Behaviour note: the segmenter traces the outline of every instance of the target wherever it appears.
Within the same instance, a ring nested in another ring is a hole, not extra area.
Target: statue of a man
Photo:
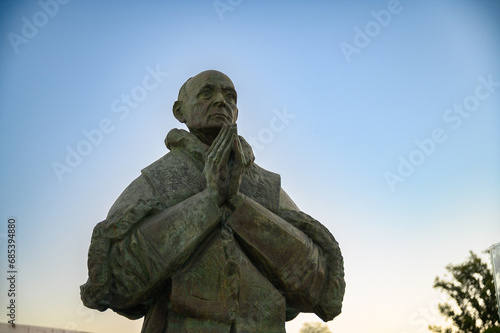
[[[293,319],[299,312],[314,312],[326,322],[340,313],[345,286],[342,256],[338,244],[328,230],[317,221],[299,210],[280,185],[280,176],[256,166],[251,146],[237,134],[236,123],[238,115],[236,90],[231,80],[221,72],[209,70],[189,79],[181,88],[172,110],[176,118],[187,125],[189,132],[173,128],[167,135],[166,144],[170,152],[143,170],[141,175],[128,186],[113,205],[106,219],[95,227],[88,257],[89,279],[80,289],[85,306],[103,311],[110,308],[132,320],[145,316],[142,333],[192,332],[285,332],[285,321]]]

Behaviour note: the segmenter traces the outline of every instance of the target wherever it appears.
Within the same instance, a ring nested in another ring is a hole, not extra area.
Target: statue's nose
[[[225,100],[223,94],[221,92],[217,92],[214,98],[213,104],[219,106],[225,106]]]

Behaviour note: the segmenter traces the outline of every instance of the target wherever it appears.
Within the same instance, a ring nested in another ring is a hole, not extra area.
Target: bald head
[[[189,130],[195,134],[206,132],[218,132],[224,124],[232,124],[236,123],[238,113],[237,104],[237,95],[233,83],[228,76],[221,72],[213,70],[206,70],[189,79],[184,83],[179,92],[178,100],[174,103],[173,110],[174,115],[180,122],[185,123]]]
[[[203,81],[210,77],[213,78],[226,81],[230,83],[234,90],[234,85],[230,78],[225,74],[219,71],[213,70],[207,70],[200,73],[193,77],[190,77],[180,88],[178,96],[178,100],[185,100],[188,96],[187,90],[192,89],[192,86],[198,82]]]

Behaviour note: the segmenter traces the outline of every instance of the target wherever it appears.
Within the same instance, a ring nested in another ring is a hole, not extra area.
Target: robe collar
[[[204,164],[209,146],[200,141],[196,136],[186,130],[173,128],[167,135],[165,142],[166,146],[170,151],[178,147],[188,153],[192,158]],[[245,158],[246,166],[250,166],[254,162],[255,158],[251,147],[243,137],[239,136],[242,148]]]

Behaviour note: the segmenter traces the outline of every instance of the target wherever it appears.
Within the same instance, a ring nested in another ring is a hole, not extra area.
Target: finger
[[[228,191],[229,197],[237,194],[239,190],[245,166],[245,158],[239,137],[236,135],[232,142],[232,149],[234,152],[234,162],[233,167],[231,171],[229,186],[229,193]]]
[[[246,166],[246,161],[241,142],[238,135],[236,135],[233,141],[233,148],[235,159],[236,162],[239,163],[244,166],[245,164]]]
[[[207,152],[207,156],[211,153],[213,149],[217,146],[220,141],[220,139],[228,129],[228,125],[223,125],[223,126],[214,140],[210,146]]]
[[[219,147],[224,137],[230,129],[229,125],[225,124],[221,129],[216,137],[213,141],[207,152],[207,154],[211,153],[214,149]]]
[[[224,138],[226,137],[229,130],[229,126],[228,125],[224,125],[215,139],[207,152],[207,156],[210,157],[215,157],[216,153],[212,154],[213,152],[217,152],[222,144]]]
[[[231,151],[232,134],[233,130],[229,129],[222,141],[222,142],[218,150],[216,158],[216,163],[218,163],[219,167],[225,166],[227,163],[229,159]]]
[[[212,153],[216,155],[212,161],[212,168],[213,172],[217,174],[216,177],[216,181],[219,195],[225,200],[227,198],[228,188],[228,184],[230,179],[229,168],[229,160],[232,149],[231,148],[231,131],[227,131],[221,139],[221,143],[217,150]]]
[[[230,130],[228,127],[224,132],[214,147],[210,154],[207,158],[207,165],[212,168],[214,172],[221,171],[222,168],[226,166],[227,160],[228,160],[230,151],[227,152],[230,141],[231,136],[230,134]]]

